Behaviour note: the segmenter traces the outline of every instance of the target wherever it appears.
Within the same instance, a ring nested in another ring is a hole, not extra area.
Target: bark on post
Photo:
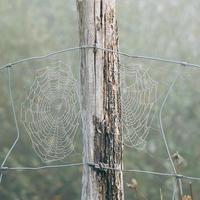
[[[100,168],[86,165],[84,166],[83,177],[82,200],[94,200],[99,199],[116,200],[123,199],[123,175],[121,171],[113,170],[104,170],[104,167],[118,168],[122,170],[122,148],[121,115],[120,92],[119,58],[117,54],[110,52],[92,48],[86,48],[81,50],[81,79],[83,126],[84,157],[83,160],[86,163],[98,163]],[[77,0],[77,6],[79,15],[80,45],[92,45],[97,44],[97,46],[118,51],[118,35],[115,11],[115,0]]]

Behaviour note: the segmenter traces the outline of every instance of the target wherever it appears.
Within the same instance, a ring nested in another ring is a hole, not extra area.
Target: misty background
[[[162,172],[173,172],[169,161],[160,131],[159,114],[162,103],[171,84],[178,73],[178,78],[165,104],[162,115],[162,121],[171,153],[179,152],[188,165],[180,169],[181,173],[190,176],[200,177],[200,139],[200,88],[200,69],[172,64],[139,59],[133,59],[121,56],[121,66],[128,66],[141,65],[158,84],[158,100],[155,105],[152,123],[152,128],[148,134],[146,147],[142,150],[124,147],[124,168],[146,170]],[[173,59],[200,64],[200,19],[199,14],[200,4],[198,0],[187,1],[183,0],[137,1],[129,0],[121,1],[116,2],[119,31],[119,40],[120,51],[135,55],[142,55]],[[0,66],[23,58],[47,54],[51,52],[79,45],[78,18],[75,1],[71,0],[65,1],[41,0],[18,0],[12,1],[0,0]],[[82,167],[65,168],[31,171],[19,171],[5,172],[0,188],[0,199],[5,200],[51,200],[80,199],[81,193],[81,187]],[[37,70],[47,66],[56,66],[59,60],[66,66],[71,66],[75,77],[79,78],[79,51],[72,51],[38,61],[25,62],[12,68],[11,78],[13,95],[20,132],[20,139],[6,163],[8,167],[27,166],[39,166],[44,165],[33,150],[30,139],[20,120],[21,105],[24,101],[35,78],[38,74]],[[171,199],[173,190],[173,178],[137,173],[124,173],[125,200],[138,200],[131,188],[127,187],[127,183],[131,183],[132,178],[137,179],[139,195],[151,200],[160,200],[160,190],[163,194],[164,199]],[[7,69],[0,71],[0,161],[1,163],[16,137],[16,130],[9,98]],[[82,162],[82,151],[81,128],[80,126],[76,136],[75,151],[63,160],[51,164],[58,164],[78,162]],[[197,199],[200,195],[200,182],[194,181],[192,185],[194,195]],[[189,194],[189,180],[183,180],[184,194]]]

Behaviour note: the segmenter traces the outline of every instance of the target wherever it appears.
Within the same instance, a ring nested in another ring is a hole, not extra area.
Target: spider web
[[[31,87],[28,95],[21,107],[21,120],[25,128],[31,139],[33,148],[39,157],[45,162],[48,162],[63,159],[74,151],[74,137],[77,131],[79,125],[80,119],[79,103],[76,86],[76,81],[73,77],[70,67],[66,72],[61,70],[60,67],[47,67],[37,72],[39,75],[35,77],[35,81],[33,83]]]
[[[149,73],[143,69],[138,64],[134,66],[124,67],[122,70],[121,76],[122,88],[121,86],[122,94],[122,118],[124,137],[124,144],[129,147],[133,147],[139,149],[144,149],[146,142],[146,138],[149,132],[153,117],[152,116],[153,112],[152,109],[157,99],[157,93],[158,83],[152,79]]]

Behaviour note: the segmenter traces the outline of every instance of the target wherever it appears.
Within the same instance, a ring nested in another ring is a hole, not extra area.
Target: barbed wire
[[[15,61],[11,63],[9,63],[1,67],[0,70],[2,70],[9,67],[12,67],[19,64],[30,61],[35,60],[41,60],[49,57],[52,56],[63,53],[70,51],[78,50],[79,49],[90,48],[94,48],[94,46],[89,46],[89,45],[87,46],[82,46],[69,48],[57,51],[55,51],[46,55],[40,56],[36,56],[22,59]]]
[[[156,61],[161,62],[176,64],[186,67],[189,67],[200,68],[200,66],[199,64],[195,64],[184,61],[175,60],[171,59],[167,59],[158,57],[149,56],[137,55],[133,55],[119,51],[115,51],[111,49],[101,47],[96,44],[94,45],[85,45],[74,47],[68,48],[61,50],[55,51],[46,55],[40,56],[36,56],[22,59],[6,64],[1,67],[0,66],[0,70],[23,63],[28,61],[35,60],[41,60],[49,57],[55,55],[71,51],[77,50],[90,48],[97,49],[105,51],[114,53],[127,57],[135,59],[140,59]]]

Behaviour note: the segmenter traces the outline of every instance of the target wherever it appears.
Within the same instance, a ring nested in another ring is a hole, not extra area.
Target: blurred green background
[[[167,90],[178,72],[179,77],[165,105],[162,116],[163,124],[169,144],[172,153],[179,152],[187,162],[187,166],[180,171],[187,175],[200,177],[200,150],[199,146],[200,128],[200,88],[200,70],[196,68],[189,68],[158,62],[121,57],[121,65],[127,66],[139,64],[148,71],[152,78],[159,83],[158,88],[158,95],[159,99],[154,108],[154,118],[145,149],[141,151],[124,147],[124,168],[129,169],[136,169],[168,172],[172,171],[162,138],[159,129],[159,110]],[[120,42],[120,50],[127,53],[176,59],[200,64],[200,19],[199,14],[200,4],[198,0],[187,1],[183,0],[137,1],[129,0],[121,1],[117,0],[117,8]],[[0,0],[0,66],[22,58],[45,54],[58,50],[79,45],[76,2],[71,0],[65,1],[41,0],[18,0],[12,1]],[[81,193],[81,184],[82,168],[78,167],[46,170],[5,173],[0,188],[0,200],[49,200],[80,199]],[[74,75],[78,78],[79,64],[79,51],[53,56],[45,60],[27,62],[14,67],[11,74],[13,95],[20,129],[20,140],[6,163],[6,166],[41,166],[42,163],[33,150],[31,142],[20,121],[20,114],[21,104],[27,95],[38,69],[47,66],[55,66],[60,60],[73,68]],[[171,199],[173,190],[173,183],[171,178],[135,173],[124,173],[125,200],[138,200],[134,191],[127,187],[133,177],[138,181],[139,196],[144,197],[149,200],[160,200],[160,190],[165,199]],[[10,106],[8,87],[7,70],[1,70],[0,75],[0,160],[1,162],[4,158],[16,136],[16,130]],[[64,160],[52,164],[60,164],[82,161],[82,154],[81,131],[78,132],[76,139],[76,151]],[[192,183],[195,199],[200,197],[200,182],[195,181]],[[189,181],[183,180],[184,193],[189,193]]]

